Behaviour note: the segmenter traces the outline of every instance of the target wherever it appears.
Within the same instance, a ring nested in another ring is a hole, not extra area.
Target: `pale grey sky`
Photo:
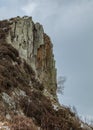
[[[67,105],[76,106],[77,110],[78,110],[79,114],[86,116],[93,116],[93,63],[93,0],[0,0],[0,19],[8,18],[12,17],[19,16],[27,15],[32,16],[34,21],[37,22],[37,21],[43,24],[45,32],[50,36],[54,46],[54,50],[56,62],[56,64],[58,72],[58,76],[66,76],[67,78],[65,85],[64,95],[60,97],[60,102],[63,104]]]

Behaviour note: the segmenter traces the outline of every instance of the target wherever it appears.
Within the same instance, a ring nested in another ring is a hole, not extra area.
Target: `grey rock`
[[[10,114],[6,114],[6,119],[11,120],[11,118]]]
[[[43,26],[38,23],[34,24],[31,17],[25,16],[21,18],[20,17],[14,18],[12,21],[12,25],[11,23],[10,28],[11,28],[6,38],[7,43],[11,44],[13,46],[19,51],[20,57],[26,60],[29,65],[33,68],[36,74],[36,77],[40,79],[40,82],[44,84],[45,88],[52,94],[55,96],[56,96],[56,73],[55,62],[53,52],[53,46],[50,39],[44,32]]]
[[[15,111],[16,106],[14,101],[8,94],[3,92],[2,94],[2,98],[5,103],[7,104],[10,109],[14,109]]]

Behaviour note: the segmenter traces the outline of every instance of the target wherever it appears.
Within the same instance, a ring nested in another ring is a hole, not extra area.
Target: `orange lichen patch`
[[[37,55],[37,69],[42,69],[43,65],[43,56],[44,58],[43,51],[43,45],[42,45],[38,48]]]
[[[46,51],[46,65],[47,67],[50,67],[50,65],[52,61],[51,61],[51,58],[52,58],[52,48],[51,48],[51,43],[50,43],[50,40],[45,41],[45,51]],[[45,39],[46,40],[46,39]]]
[[[44,40],[45,44],[40,46],[38,49],[37,54],[37,69],[45,69],[50,67],[50,63],[53,61],[51,61],[52,53],[52,45],[49,37],[45,34],[44,35]]]
[[[43,35],[44,37],[44,43],[42,46],[41,44],[37,51],[36,65],[37,71],[38,76],[43,83],[51,94],[55,93],[56,91],[56,77],[55,79],[56,75],[55,70],[55,66],[53,66],[54,64],[54,60],[52,47],[53,47],[50,39],[49,36],[44,33]]]

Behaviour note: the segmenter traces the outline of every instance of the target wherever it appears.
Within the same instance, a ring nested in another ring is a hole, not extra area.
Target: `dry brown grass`
[[[13,118],[13,122],[10,123],[10,129],[13,130],[37,130],[37,128],[33,122],[31,118],[29,118],[22,116],[14,116]]]

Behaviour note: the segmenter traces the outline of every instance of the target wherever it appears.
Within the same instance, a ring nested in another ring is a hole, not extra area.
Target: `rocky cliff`
[[[57,99],[56,92],[57,87],[56,82],[56,73],[55,62],[53,52],[53,46],[49,37],[44,32],[43,27],[38,23],[34,24],[36,23],[33,22],[31,17],[27,17],[19,18],[21,17],[18,17],[7,20],[0,21],[0,129],[3,130],[92,130],[92,128],[80,121],[76,114],[71,111],[69,107],[60,106]]]
[[[44,33],[44,30],[42,26],[38,23],[34,24],[31,17],[28,17],[26,16],[22,18],[19,17],[11,19],[7,22],[11,23],[10,28],[10,29],[6,38],[7,43],[11,44],[12,46],[16,48],[19,52],[20,57],[24,58],[29,65],[33,68],[36,74],[38,79],[43,83],[45,87],[49,92],[50,93],[54,95],[52,96],[56,96],[56,73],[55,62],[53,52],[53,46],[49,37],[49,36]]]

